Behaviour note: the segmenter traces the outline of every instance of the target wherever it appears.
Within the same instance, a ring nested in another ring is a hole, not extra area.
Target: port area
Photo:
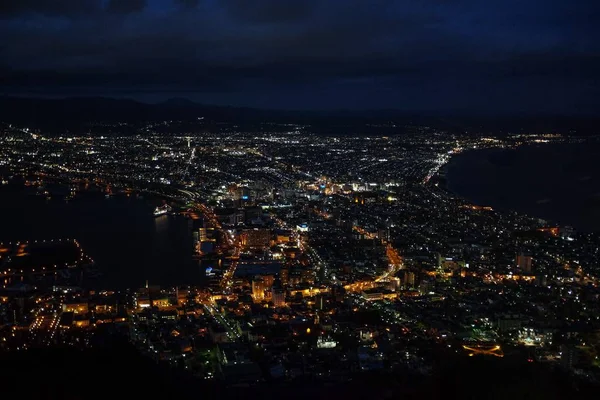
[[[25,283],[40,282],[48,279],[55,283],[68,278],[74,273],[79,272],[94,264],[93,259],[86,255],[78,241],[73,239],[57,239],[53,240],[47,240],[16,242],[6,242],[0,243],[0,282],[4,288],[16,283]]]

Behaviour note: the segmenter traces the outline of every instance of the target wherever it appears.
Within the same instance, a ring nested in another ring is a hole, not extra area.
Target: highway
[[[386,253],[389,263],[389,268],[384,272],[373,280],[371,281],[361,281],[346,285],[344,288],[348,291],[354,292],[358,292],[370,289],[376,287],[378,282],[383,282],[392,277],[400,270],[404,268],[403,260],[398,251],[390,243],[383,239],[380,240],[386,247]],[[359,226],[353,226],[353,229],[367,238],[372,239],[379,237],[375,234],[367,231],[363,228]]]

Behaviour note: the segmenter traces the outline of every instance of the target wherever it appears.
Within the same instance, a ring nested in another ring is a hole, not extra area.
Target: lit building
[[[274,289],[273,291],[273,295],[272,300],[274,304],[275,307],[282,307],[286,306],[286,294],[284,290],[278,289]]]
[[[280,244],[281,243],[286,243],[291,241],[292,239],[291,232],[289,231],[278,231],[277,234],[276,239],[276,243]]]
[[[95,312],[98,313],[112,313],[116,311],[116,307],[114,305],[106,304],[96,304],[95,307]]]
[[[168,298],[169,297],[159,297],[157,298],[152,300],[152,304],[154,307],[163,308],[167,308],[171,306],[170,302]]]
[[[309,230],[308,224],[304,223],[303,224],[297,225],[296,229],[300,232],[308,232]]]
[[[368,301],[374,301],[383,300],[384,297],[382,292],[378,291],[364,291],[361,293],[364,299]]]
[[[306,268],[301,270],[301,282],[303,283],[310,284],[314,284],[315,280],[315,274],[313,270]]]
[[[396,277],[391,277],[393,278],[388,278],[390,279],[386,286],[387,286],[387,289],[391,291],[395,291],[399,289],[400,287],[400,279]]]
[[[279,276],[280,280],[283,285],[287,285],[288,284],[289,276],[289,269],[285,268],[281,268],[279,272]]]
[[[88,303],[86,302],[71,302],[63,304],[63,312],[72,312],[75,314],[84,314],[88,312]]]
[[[271,233],[270,229],[263,229],[256,228],[244,230],[240,236],[241,244],[246,247],[251,248],[258,248],[269,247],[271,240]]]
[[[89,327],[90,325],[90,320],[86,318],[87,319],[78,319],[74,321],[74,326],[78,328],[82,328]]]
[[[151,299],[147,296],[141,295],[143,296],[138,296],[136,299],[136,306],[139,308],[146,308],[151,306]]]
[[[265,283],[264,283],[263,279],[259,278],[255,278],[252,282],[252,296],[254,301],[259,301],[264,300],[264,294],[266,287]]]
[[[515,262],[517,266],[522,272],[527,273],[532,273],[532,257],[530,256],[521,255],[517,255],[516,260],[516,262]]]

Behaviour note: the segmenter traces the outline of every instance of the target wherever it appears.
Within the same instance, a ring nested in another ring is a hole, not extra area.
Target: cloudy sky
[[[146,101],[160,101],[170,97],[185,97],[206,103],[294,109],[387,108],[415,111],[424,110],[490,112],[598,113],[600,86],[600,0],[178,0],[7,0],[0,2],[0,94],[38,95],[42,96],[95,95],[135,98]]]

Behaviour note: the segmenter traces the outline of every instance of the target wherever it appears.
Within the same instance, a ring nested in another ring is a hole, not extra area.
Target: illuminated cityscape
[[[0,6],[0,130],[0,399],[188,399],[375,400],[594,399],[600,392],[600,58],[600,1],[522,1],[190,0],[4,0]]]
[[[165,287],[139,276],[140,289],[92,288],[95,274],[101,270],[76,241],[13,242],[0,244],[1,310],[0,348],[7,352],[47,346],[92,348],[107,335],[123,335],[147,358],[201,380],[233,385],[253,385],[309,379],[325,382],[344,382],[359,374],[374,371],[405,371],[428,376],[440,359],[468,357],[500,358],[558,367],[595,380],[598,342],[593,334],[600,324],[595,308],[598,300],[598,236],[512,212],[498,211],[488,206],[471,204],[446,189],[446,165],[453,155],[473,149],[513,149],[521,146],[582,142],[581,138],[556,135],[511,135],[500,137],[479,137],[452,134],[427,127],[410,127],[411,133],[393,136],[327,136],[311,134],[311,126],[277,125],[277,132],[260,136],[224,125],[218,133],[157,134],[151,124],[143,128],[144,136],[57,136],[5,125],[0,141],[3,185],[26,187],[30,194],[52,201],[75,201],[90,191],[106,198],[147,195],[160,203],[147,219],[188,219],[193,241],[192,254],[204,283]],[[176,121],[160,124],[178,131]]]

